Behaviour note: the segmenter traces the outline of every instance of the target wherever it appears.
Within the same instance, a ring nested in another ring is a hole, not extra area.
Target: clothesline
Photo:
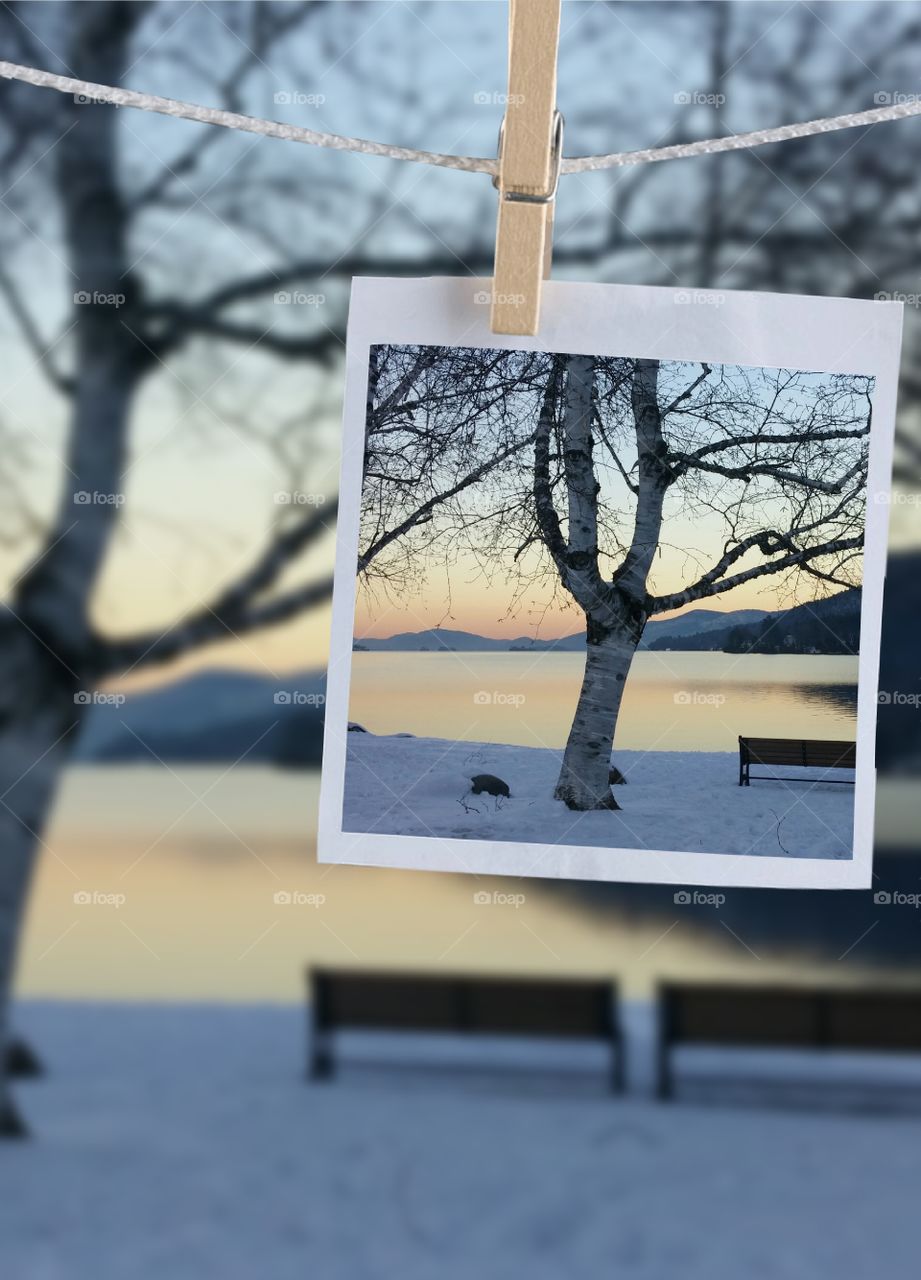
[[[0,77],[72,95],[76,100],[133,108],[278,139],[326,148],[423,163],[450,169],[496,175],[499,169],[497,159],[442,154],[330,133],[118,87],[104,85],[0,60]],[[863,111],[743,133],[649,149],[590,156],[563,158],[561,169],[563,175],[748,149],[774,143],[907,118],[921,115],[921,93]]]

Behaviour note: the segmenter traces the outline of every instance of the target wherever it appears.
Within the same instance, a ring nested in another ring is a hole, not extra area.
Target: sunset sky
[[[422,589],[397,601],[389,601],[359,584],[354,631],[356,638],[369,637],[384,638],[403,631],[416,631],[438,626],[499,638],[538,635],[545,640],[560,637],[583,629],[582,613],[575,607],[565,608],[561,592],[553,603],[551,585],[534,585],[512,611],[515,589],[498,578],[489,585],[476,576],[476,567],[472,558],[453,567],[450,578],[450,591],[445,573],[431,572]],[[778,597],[778,582],[763,578],[743,585],[731,592],[700,601],[676,612],[697,608],[720,611],[754,608],[774,611],[789,605],[789,596]],[[664,548],[656,565],[661,584],[679,586],[690,576],[685,568],[686,556],[674,548]],[[696,525],[699,540],[700,522]]]
[[[509,489],[494,490],[489,478],[476,481],[460,498],[463,516],[451,516],[439,541],[440,508],[422,530],[422,539],[435,541],[396,593],[383,591],[374,569],[388,570],[387,549],[372,567],[370,579],[359,582],[354,629],[355,638],[385,638],[396,633],[442,627],[498,638],[538,637],[551,640],[585,629],[581,610],[572,605],[555,572],[547,574],[548,555],[537,544],[520,556],[487,531],[502,526],[492,517],[503,494],[530,507],[530,448],[522,475],[507,468]],[[653,594],[681,591],[718,563],[732,534],[727,518],[741,520],[741,530],[790,528],[789,501],[781,486],[771,479],[742,488],[738,480],[712,477],[700,491],[680,479],[666,495],[659,544],[646,585]],[[671,449],[688,448],[744,430],[760,411],[798,433],[830,386],[831,375],[809,372],[792,375],[781,391],[773,379],[788,377],[784,372],[714,365],[720,379],[751,378],[729,403],[728,416],[708,417],[706,410],[666,421],[665,434]],[[609,578],[621,560],[616,546],[630,546],[637,501],[613,466],[607,449],[596,440],[594,471],[600,487],[598,493],[600,569]],[[683,607],[729,612],[740,609],[779,610],[829,593],[811,576],[762,575],[730,591]],[[664,404],[699,378],[700,365],[664,359],[659,368],[659,400]],[[515,422],[524,432],[539,409],[532,390],[523,390],[505,406],[499,423]],[[629,470],[636,465],[637,446],[629,408],[622,406],[612,432],[624,431],[617,445],[618,460]],[[733,574],[764,563],[764,555],[755,548],[733,566]],[[492,446],[491,421],[482,422],[475,447],[487,451]],[[865,415],[866,407],[845,402],[830,412]],[[553,499],[565,527],[565,496],[560,490]],[[484,550],[476,555],[466,540],[485,537]],[[375,487],[372,480],[365,496],[374,512]],[[414,547],[412,531],[400,543]],[[833,453],[828,462],[835,468],[840,458]],[[741,503],[721,514],[720,506]]]

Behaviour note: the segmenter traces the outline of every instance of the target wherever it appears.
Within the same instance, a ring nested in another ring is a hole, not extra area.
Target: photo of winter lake
[[[790,783],[737,788],[739,727],[767,736],[844,740],[854,737],[857,680],[856,658],[676,652],[662,654],[637,654],[624,697],[613,759],[629,787],[630,807],[615,842],[626,847],[639,838],[639,823],[651,848],[686,848],[694,831],[704,851],[718,812],[727,845],[710,851],[777,855],[787,827],[808,842],[808,857],[849,857],[851,849],[851,789],[807,781],[808,809],[796,803]],[[488,772],[507,781],[514,797],[542,782],[551,794],[568,727],[562,709],[576,704],[583,662],[576,654],[523,654],[358,652],[353,656],[351,720],[369,732],[352,731],[349,747],[346,829],[420,835],[420,821],[440,835],[545,840],[558,805],[530,802],[527,816],[504,798],[462,796],[466,777]],[[614,842],[608,813],[566,814],[567,843]],[[661,804],[662,777],[666,778],[672,804]],[[793,804],[791,820],[779,819]]]
[[[605,875],[604,858],[615,850],[649,851],[660,862],[683,853],[832,861],[853,859],[862,571],[874,378],[866,376],[684,361],[414,345],[371,346],[362,468],[358,574],[348,698],[341,832],[451,841],[513,842],[535,854],[520,874]],[[570,864],[565,851],[576,847],[596,860]]]

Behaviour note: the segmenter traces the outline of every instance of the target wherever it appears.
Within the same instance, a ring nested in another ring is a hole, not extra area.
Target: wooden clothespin
[[[562,159],[563,120],[556,108],[557,57],[561,0],[510,0],[508,102],[499,142],[499,172],[493,184],[500,190],[491,318],[491,329],[495,333],[533,335],[538,331],[542,279],[550,273],[553,207]]]

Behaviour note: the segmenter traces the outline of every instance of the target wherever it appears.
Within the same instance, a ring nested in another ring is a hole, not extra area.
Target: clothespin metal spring
[[[555,200],[560,180],[563,152],[564,130],[565,121],[561,111],[555,110],[553,122],[553,136],[551,145],[552,165],[551,187],[547,192],[536,194],[507,188],[501,197],[508,202],[542,205],[552,204]],[[497,156],[501,170],[505,133],[505,118],[503,118],[499,133]],[[498,173],[491,181],[496,190],[502,190]]]

